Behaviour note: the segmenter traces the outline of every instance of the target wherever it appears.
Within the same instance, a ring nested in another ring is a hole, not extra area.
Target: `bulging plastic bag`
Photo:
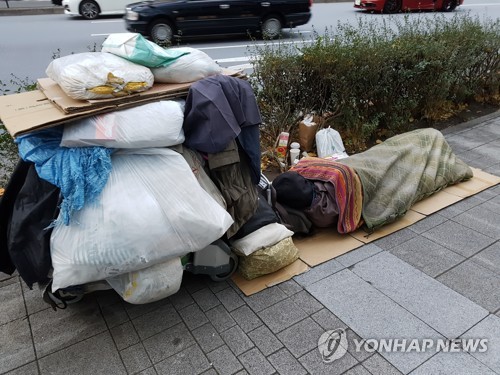
[[[189,47],[181,47],[173,49],[183,53],[188,53],[178,58],[171,64],[165,67],[151,68],[155,82],[170,83],[180,83],[193,82],[222,72],[222,68],[211,58],[207,54],[200,50]]]
[[[335,155],[337,159],[348,157],[348,155],[345,151],[342,139],[338,131],[330,127],[323,129],[319,130],[316,134],[316,144],[318,157],[323,158],[329,157]]]
[[[165,147],[181,144],[184,142],[183,122],[184,116],[183,110],[185,101],[162,101],[145,104],[140,106],[90,117],[74,121],[65,125],[60,146],[67,147],[103,146],[110,148],[132,148]]]
[[[232,241],[230,239],[231,246],[238,254],[247,256],[259,250],[273,245],[288,237],[291,237],[294,233],[286,228],[285,226],[279,223],[270,223],[239,239]]]
[[[144,38],[141,34],[135,33],[114,33],[109,35],[103,43],[101,51],[111,53],[126,59],[130,61],[150,68],[157,67],[167,66],[183,55],[189,53],[181,50],[172,48],[166,49],[161,47],[155,43]]]
[[[85,206],[73,216],[70,226],[56,225],[51,236],[51,255],[53,267],[53,290],[100,280],[141,269],[202,249],[223,235],[233,222],[231,216],[206,192],[201,188],[184,158],[173,150],[160,148],[121,150],[112,156],[112,170],[106,185],[96,201]]]
[[[154,81],[154,77],[150,69],[109,53],[101,52],[88,52],[69,55],[55,59],[48,66],[46,70],[47,76],[56,82],[68,96],[74,99],[99,99],[126,96],[133,93],[145,91],[152,87]]]
[[[116,292],[127,302],[134,304],[142,304],[154,302],[165,298],[179,291],[182,280],[183,270],[180,257],[176,257],[165,262],[146,268],[110,278],[106,280]]]

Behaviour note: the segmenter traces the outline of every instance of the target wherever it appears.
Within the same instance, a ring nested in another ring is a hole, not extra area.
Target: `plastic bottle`
[[[298,161],[300,156],[300,144],[297,142],[292,142],[290,145],[290,151],[289,149],[290,159],[290,166],[291,166],[295,165]]]

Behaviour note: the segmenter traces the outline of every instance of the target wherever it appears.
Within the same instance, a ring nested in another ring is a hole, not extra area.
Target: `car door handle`
[[[222,4],[218,6],[222,9],[229,9],[230,7],[230,5],[228,4]]]
[[[268,2],[263,2],[262,1],[261,6],[265,7],[269,7],[271,4]]]

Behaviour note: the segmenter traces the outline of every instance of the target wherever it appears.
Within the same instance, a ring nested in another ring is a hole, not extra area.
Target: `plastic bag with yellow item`
[[[121,57],[106,52],[87,52],[65,56],[54,60],[46,68],[46,75],[56,82],[68,96],[74,99],[102,99],[126,96],[138,92],[146,91],[153,86],[154,76],[149,68],[131,62]]]

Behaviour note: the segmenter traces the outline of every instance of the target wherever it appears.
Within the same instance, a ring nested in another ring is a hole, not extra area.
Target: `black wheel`
[[[226,273],[216,275],[212,275],[210,276],[213,281],[222,281],[226,280],[231,277],[231,276],[236,270],[238,266],[238,259],[237,255],[232,252],[231,252],[229,261],[231,266],[230,270]]]
[[[262,23],[261,29],[262,35],[264,39],[273,39],[277,37],[281,34],[282,25],[281,21],[278,17],[274,16],[269,16],[271,17],[266,18]]]
[[[170,22],[166,20],[158,20],[153,22],[150,29],[150,36],[152,41],[159,45],[163,46],[170,45],[172,41],[174,33],[174,30]]]
[[[97,18],[100,12],[99,6],[98,5],[95,1],[91,0],[83,0],[80,4],[80,13],[85,19],[89,19],[89,20]]]
[[[441,10],[444,12],[450,12],[456,9],[457,5],[457,0],[444,0],[443,5]]]
[[[401,0],[386,0],[384,5],[383,12],[386,13],[391,14],[399,12],[401,9]]]

